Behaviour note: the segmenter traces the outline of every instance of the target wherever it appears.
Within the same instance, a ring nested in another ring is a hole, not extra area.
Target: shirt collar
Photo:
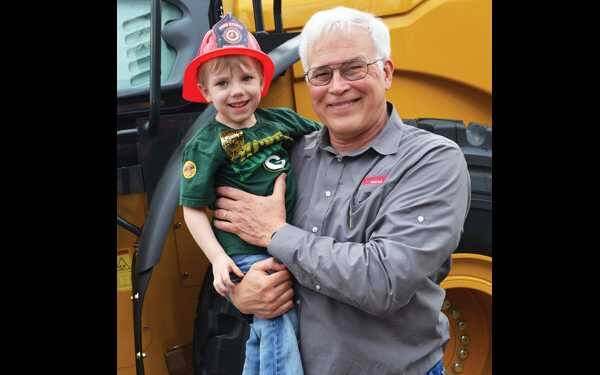
[[[386,102],[387,107],[388,119],[387,123],[381,131],[366,148],[356,152],[351,153],[350,155],[356,155],[361,153],[370,148],[382,155],[389,155],[397,152],[401,137],[403,123],[392,103]],[[330,152],[336,153],[330,144],[328,131],[326,126],[323,126],[316,137],[312,137],[306,144],[304,148],[306,151],[311,150],[317,147]]]

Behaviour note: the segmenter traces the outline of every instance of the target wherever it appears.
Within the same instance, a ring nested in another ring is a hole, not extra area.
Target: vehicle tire
[[[450,339],[447,344],[444,355],[444,365],[448,375],[460,374],[487,375],[492,375],[491,309],[492,305],[492,258],[484,255],[469,253],[454,253],[453,262],[449,276],[440,284],[446,291],[446,297],[442,310],[448,318],[450,329]]]

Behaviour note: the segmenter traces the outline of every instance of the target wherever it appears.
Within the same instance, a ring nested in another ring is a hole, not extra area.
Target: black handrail
[[[280,34],[283,30],[282,19],[281,15],[282,11],[281,4],[281,0],[274,0],[273,3],[273,12],[274,16],[275,32]]]
[[[208,14],[209,20],[209,29],[211,29],[223,16],[223,10],[222,1],[220,0],[210,0],[209,10]]]
[[[160,116],[160,99],[161,57],[161,13],[160,0],[152,0],[151,9],[151,31],[150,44],[151,50],[150,63],[151,67],[150,72],[150,85],[149,89],[150,103],[150,111],[149,118],[144,130],[150,135],[155,135],[159,126]]]
[[[260,0],[254,0],[252,1],[253,5],[253,9],[255,24],[255,28],[256,32],[264,32],[264,27],[262,11],[262,1]]]
[[[141,234],[141,229],[133,224],[130,223],[124,219],[117,215],[117,224],[135,235],[135,236],[139,238]]]

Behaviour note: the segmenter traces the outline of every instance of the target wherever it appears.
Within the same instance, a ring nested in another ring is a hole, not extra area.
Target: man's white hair
[[[312,45],[317,41],[326,35],[336,33],[346,33],[357,28],[361,28],[366,31],[371,38],[377,54],[376,58],[389,58],[391,51],[389,30],[382,20],[369,13],[364,12],[354,9],[340,6],[327,10],[316,12],[308,21],[305,25],[300,35],[299,52],[300,58],[305,72],[309,69],[308,52]]]

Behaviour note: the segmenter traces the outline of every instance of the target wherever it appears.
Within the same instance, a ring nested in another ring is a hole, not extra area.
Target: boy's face
[[[243,128],[253,126],[256,121],[254,113],[260,102],[262,87],[262,74],[258,62],[254,62],[252,58],[244,58],[241,63],[232,64],[219,71],[213,67],[208,69],[204,83],[200,87],[206,99],[216,107],[217,113],[216,119],[221,122],[233,128]]]

